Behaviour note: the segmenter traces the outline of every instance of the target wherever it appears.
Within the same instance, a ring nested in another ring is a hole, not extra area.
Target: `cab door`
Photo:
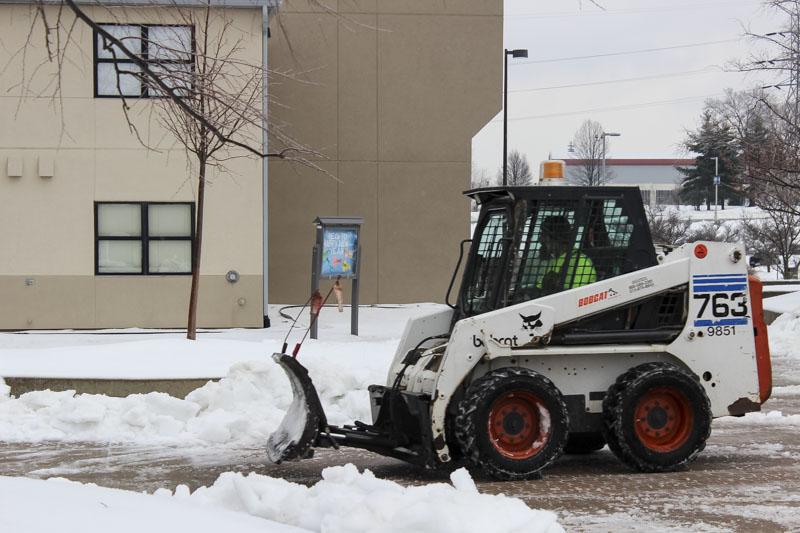
[[[482,314],[497,308],[498,290],[505,268],[511,233],[511,210],[509,204],[504,202],[485,208],[474,235],[469,257],[461,287],[460,306],[456,319]]]

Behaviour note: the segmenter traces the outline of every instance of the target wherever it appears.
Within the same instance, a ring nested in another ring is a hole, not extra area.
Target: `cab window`
[[[477,243],[476,254],[472,262],[472,266],[466,291],[464,291],[464,311],[468,316],[486,312],[494,308],[493,288],[497,285],[508,229],[508,212],[504,209],[489,212],[477,232]]]

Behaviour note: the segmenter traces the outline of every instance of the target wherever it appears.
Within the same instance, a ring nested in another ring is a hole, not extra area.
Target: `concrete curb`
[[[29,392],[41,390],[61,391],[74,390],[80,394],[101,394],[116,397],[125,397],[132,394],[146,394],[152,392],[162,392],[174,397],[183,399],[192,391],[204,385],[210,381],[218,381],[219,378],[173,379],[143,380],[108,379],[49,378],[27,378],[5,377],[4,382],[11,387],[11,396],[17,396]]]

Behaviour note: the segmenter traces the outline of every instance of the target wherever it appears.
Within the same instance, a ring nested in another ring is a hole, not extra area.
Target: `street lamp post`
[[[717,221],[718,215],[718,189],[720,181],[719,171],[718,167],[719,157],[712,157],[713,160],[714,158],[715,164],[714,187],[715,189],[715,201],[714,220]]]
[[[503,186],[507,186],[507,111],[508,89],[508,57],[511,56],[515,58],[528,58],[528,49],[517,49],[511,50],[505,49],[504,58],[504,97],[503,108],[504,112],[503,123]]]
[[[600,136],[602,139],[602,170],[601,179],[605,181],[606,173],[606,137],[618,137],[622,135],[619,133],[607,132],[603,132]]]

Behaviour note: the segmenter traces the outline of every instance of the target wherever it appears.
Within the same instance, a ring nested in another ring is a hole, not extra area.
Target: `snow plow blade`
[[[267,455],[269,460],[276,464],[286,460],[308,457],[321,431],[326,431],[327,421],[315,388],[308,374],[307,369],[291,356],[280,353],[273,353],[273,360],[283,368],[290,380],[293,396],[293,400],[277,430],[270,435],[267,442]]]

